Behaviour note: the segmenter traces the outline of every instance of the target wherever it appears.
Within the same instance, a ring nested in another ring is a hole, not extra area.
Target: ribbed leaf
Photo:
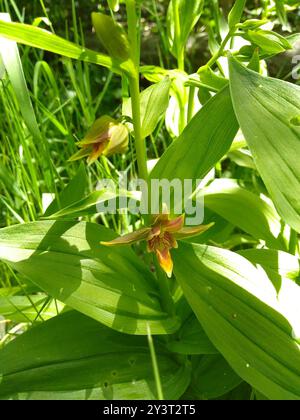
[[[81,164],[75,177],[74,177],[60,194],[58,199],[53,200],[47,209],[44,215],[46,217],[54,214],[64,208],[69,207],[73,204],[81,200],[84,196],[84,194],[87,189],[88,185],[88,181],[85,166],[84,164]]]
[[[158,83],[152,85],[141,93],[141,114],[142,134],[143,138],[145,138],[152,134],[156,127],[160,119],[165,113],[167,109],[169,102],[169,93],[171,85],[171,80],[167,77]],[[124,102],[123,109],[123,114],[132,118],[132,108],[131,99],[129,99]]]
[[[188,40],[189,35],[198,21],[202,13],[204,2],[203,0],[193,0],[192,2],[188,0],[171,0],[170,2],[167,19],[167,27],[169,39],[170,47],[172,52],[176,57],[179,50],[184,48]],[[178,22],[176,22],[176,18],[174,15],[174,6],[178,13]],[[178,26],[176,29],[176,24]]]
[[[70,222],[52,222],[47,221],[20,225],[0,230],[0,259],[6,261],[15,269],[26,276],[39,287],[50,295],[79,311],[114,329],[131,334],[147,334],[148,324],[153,334],[162,334],[174,332],[179,326],[177,318],[171,318],[161,310],[156,287],[156,281],[150,272],[130,249],[124,248],[111,249],[100,245],[100,241],[110,241],[116,236],[111,231],[95,224]]]
[[[226,153],[229,149],[238,129],[238,124],[233,110],[228,86],[226,87],[207,103],[195,116],[178,139],[172,143],[172,144],[163,155],[151,173],[151,179],[167,179],[171,180],[178,179],[182,180],[189,179],[202,179],[209,171]]]
[[[183,289],[185,295],[211,341],[222,354],[238,375],[269,398],[273,399],[300,400],[300,347],[295,337],[300,337],[300,322],[298,312],[290,311],[287,304],[293,300],[293,296],[299,287],[292,282],[294,287],[285,288],[278,294],[272,283],[265,274],[255,268],[252,264],[242,257],[232,252],[208,246],[182,244],[174,254],[175,264],[175,274]],[[299,303],[299,293],[296,298]]]
[[[222,396],[229,392],[241,384],[242,380],[232,369],[221,355],[205,355],[207,356],[198,357],[193,360],[193,370],[191,387],[195,395],[198,399],[214,399]]]
[[[47,211],[44,217],[48,219],[71,218],[75,218],[86,215],[91,214],[100,213],[101,207],[109,206],[110,204],[115,205],[115,204],[119,198],[132,198],[137,199],[141,197],[133,192],[126,191],[122,193],[115,192],[102,189],[104,190],[95,191],[91,193],[84,198],[69,205],[57,211],[56,213],[52,214]]]
[[[0,297],[0,315],[4,317],[6,320],[10,320],[16,322],[24,322],[39,321],[46,320],[53,317],[57,315],[58,311],[63,310],[63,306],[60,302],[56,302],[52,299],[50,300],[48,296],[44,294],[38,294],[40,295],[22,296],[6,296]]]
[[[28,331],[3,348],[0,352],[0,398],[8,399],[12,397],[20,399],[97,399],[156,399],[156,389],[150,355],[147,340],[143,337],[133,337],[118,333],[75,311],[70,311]],[[190,369],[185,365],[185,360],[179,361],[163,348],[157,345],[156,350],[162,385],[164,394],[167,399],[178,399],[184,392],[190,380]]]
[[[218,353],[218,352],[209,339],[203,329],[201,325],[193,313],[184,323],[181,328],[176,335],[176,337],[168,343],[168,349],[174,352],[181,354],[191,355],[214,354]]]
[[[282,278],[290,279],[296,281],[300,282],[300,262],[299,258],[288,253],[280,251],[268,249],[249,249],[245,250],[239,251],[239,254],[243,256],[253,263],[253,264],[261,266],[268,274],[270,278],[278,289],[280,289],[282,282]]]
[[[238,181],[229,179],[218,179],[201,191],[201,196],[204,195],[205,206],[215,212],[234,225],[238,227],[259,240],[264,240],[269,247],[277,248],[286,250],[287,246],[282,235],[282,228],[281,219],[272,205],[246,189],[239,186]]]
[[[300,112],[300,87],[280,80],[263,77],[239,64],[235,59],[230,59],[230,84],[235,111],[244,135],[254,158],[257,167],[276,206],[282,218],[296,230],[300,233],[300,167],[299,163],[300,147],[300,127],[297,122]]]
[[[51,52],[67,57],[92,63],[100,65],[109,68],[117,73],[122,73],[121,69],[122,65],[117,64],[109,57],[103,54],[94,51],[73,43],[49,32],[43,29],[25,24],[17,23],[8,23],[0,20],[0,35],[19,43],[42,49]]]
[[[31,101],[25,78],[17,44],[4,38],[0,39],[0,57],[1,55],[6,70],[17,98],[22,115],[27,126],[36,141],[41,141],[41,135]],[[10,22],[10,15],[7,13],[0,13],[0,26],[2,21]]]

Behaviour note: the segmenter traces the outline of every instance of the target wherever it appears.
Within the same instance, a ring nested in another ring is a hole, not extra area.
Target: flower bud
[[[82,149],[71,157],[69,161],[74,161],[88,156],[88,163],[89,165],[96,161],[101,155],[110,156],[117,153],[123,153],[127,150],[128,144],[128,130],[126,126],[111,117],[105,115],[96,120],[82,141],[76,144]]]
[[[93,25],[95,29],[96,33],[102,44],[112,58],[121,61],[127,61],[130,57],[130,44],[127,35],[122,26],[115,22],[113,18],[107,15],[100,13],[92,13],[92,17]]]
[[[113,12],[117,12],[119,9],[119,0],[108,0],[108,4],[110,8]]]

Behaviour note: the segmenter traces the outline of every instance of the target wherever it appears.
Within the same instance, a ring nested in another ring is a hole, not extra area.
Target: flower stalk
[[[132,112],[135,141],[135,145],[138,168],[139,177],[145,180],[148,178],[147,161],[147,157],[145,140],[142,135],[140,101],[139,65],[140,57],[140,47],[138,29],[138,17],[136,7],[136,0],[126,0],[127,15],[128,23],[128,36],[131,48],[131,54],[135,69],[135,72],[129,76],[129,81],[130,93],[132,101]]]

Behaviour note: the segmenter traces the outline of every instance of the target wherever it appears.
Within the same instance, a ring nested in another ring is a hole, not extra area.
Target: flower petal
[[[110,133],[110,142],[106,150],[105,151],[105,155],[109,157],[110,156],[114,154],[122,154],[126,152],[128,148],[129,139],[128,130],[126,126],[120,123],[111,128]]]
[[[174,233],[175,238],[180,240],[181,239],[187,238],[199,235],[203,233],[209,229],[213,226],[214,226],[214,223],[211,223],[207,225],[203,225],[192,227],[184,227],[180,230],[178,232]]]
[[[111,134],[110,129],[116,124],[118,124],[118,122],[109,116],[105,115],[95,121],[92,126],[88,131],[83,140],[79,142],[80,147],[81,146],[88,145],[92,144],[97,143],[110,138]]]
[[[184,225],[185,217],[186,216],[182,215],[178,217],[168,221],[167,222],[163,224],[164,228],[164,231],[171,233],[175,233],[182,229]]]
[[[163,251],[157,250],[156,251],[156,255],[158,259],[159,263],[161,267],[165,272],[170,279],[172,277],[173,269],[173,263],[169,248],[165,248]]]
[[[88,165],[90,165],[96,161],[103,153],[107,146],[109,142],[107,141],[105,141],[105,142],[97,144],[94,145],[92,151],[89,156],[87,161],[88,163]]]
[[[78,160],[86,157],[89,156],[92,151],[92,147],[87,147],[80,150],[73,155],[68,159],[69,162],[76,161]]]
[[[148,228],[144,228],[136,231],[123,236],[117,238],[109,242],[101,242],[102,245],[108,246],[112,246],[129,245],[143,240],[147,240],[148,236],[152,229]]]

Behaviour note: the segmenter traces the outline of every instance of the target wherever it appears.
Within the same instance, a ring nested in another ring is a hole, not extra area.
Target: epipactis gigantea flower
[[[129,140],[127,127],[125,125],[106,115],[96,120],[82,141],[77,143],[81,150],[80,150],[69,159],[69,161],[73,161],[88,157],[87,161],[89,165],[95,162],[101,155],[108,156],[118,153],[123,154],[127,149]]]
[[[185,216],[182,215],[171,220],[168,214],[162,214],[155,217],[153,222],[150,227],[143,228],[118,238],[109,242],[101,242],[102,245],[110,246],[129,245],[141,241],[147,241],[147,250],[156,254],[156,256],[161,267],[164,270],[168,277],[172,277],[173,267],[173,262],[170,251],[178,246],[177,240],[183,239],[198,235],[204,232],[215,224],[203,225],[191,227],[184,227]]]

